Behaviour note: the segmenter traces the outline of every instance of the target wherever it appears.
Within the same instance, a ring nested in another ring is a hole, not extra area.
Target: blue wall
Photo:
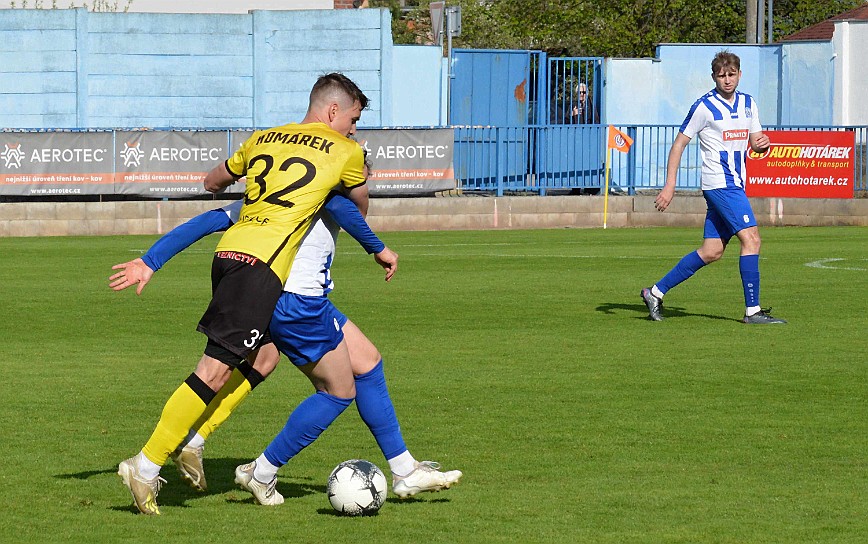
[[[0,128],[237,127],[268,126],[301,120],[306,111],[309,91],[318,75],[339,70],[355,81],[372,101],[359,125],[374,126],[391,125],[392,41],[388,10],[255,11],[245,15],[98,13],[76,10],[0,10]]]
[[[245,15],[209,14],[93,13],[83,10],[14,10],[0,10],[0,128],[106,128],[129,127],[214,128],[271,126],[303,118],[309,90],[318,75],[340,70],[356,81],[373,101],[360,127],[446,125],[448,66],[437,46],[393,46],[387,9],[283,11],[254,11]],[[620,125],[680,124],[693,100],[711,88],[710,60],[723,47],[741,55],[743,75],[740,89],[757,97],[764,125],[833,125],[834,47],[831,41],[769,45],[718,44],[660,44],[655,59],[606,59],[604,122]],[[490,93],[503,104],[491,110],[485,124],[522,124],[526,110],[519,108],[515,98],[520,80],[503,82],[496,78],[524,71],[531,52],[467,51],[467,61],[489,54],[488,63],[502,72],[493,76],[456,63],[453,94]],[[456,112],[467,101],[460,96],[451,97]],[[520,70],[500,61],[520,57]]]
[[[725,48],[740,56],[743,76],[738,89],[755,97],[759,103],[761,122],[765,125],[833,125],[832,108],[833,67],[830,60],[834,52],[831,42],[766,45],[718,44],[673,44],[659,45],[656,59],[607,59],[606,98],[606,121],[618,125],[645,124],[681,124],[690,105],[701,95],[713,88],[710,64],[715,54]]]
[[[391,99],[392,107],[392,121],[395,126],[412,127],[442,126],[447,124],[446,107],[448,62],[443,56],[443,48],[439,46],[408,46],[396,45],[393,49],[393,63],[392,70],[393,78]]]

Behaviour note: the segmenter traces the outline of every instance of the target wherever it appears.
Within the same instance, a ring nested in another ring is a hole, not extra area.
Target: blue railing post
[[[495,158],[496,170],[495,174],[496,178],[496,195],[500,197],[504,195],[504,190],[505,174],[507,170],[506,165],[505,137],[500,127],[495,127],[496,151],[495,149],[496,156]]]
[[[637,172],[637,166],[636,155],[640,150],[635,149],[627,153],[627,172],[628,194],[631,195],[635,195],[636,191],[635,191]],[[636,126],[627,127],[627,134],[632,138],[634,142],[638,142],[638,130]]]

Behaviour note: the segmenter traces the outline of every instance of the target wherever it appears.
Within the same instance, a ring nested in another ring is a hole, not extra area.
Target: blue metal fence
[[[529,192],[544,195],[549,191],[576,190],[602,188],[605,182],[606,125],[531,125],[519,127],[485,127],[455,126],[454,167],[459,187],[465,191],[491,192],[496,194]],[[679,125],[631,125],[618,128],[635,139],[629,153],[612,152],[609,179],[611,190],[633,194],[638,190],[660,189],[664,184],[669,150],[679,130]],[[819,130],[854,131],[856,143],[854,157],[855,168],[854,185],[856,191],[868,191],[868,126],[821,127],[767,126],[767,130]],[[679,169],[677,189],[698,189],[700,185],[701,159],[698,141],[694,138],[684,152]]]

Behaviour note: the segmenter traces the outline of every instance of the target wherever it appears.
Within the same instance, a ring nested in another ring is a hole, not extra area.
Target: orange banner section
[[[119,172],[114,175],[114,181],[117,183],[172,183],[201,183],[207,172]]]
[[[0,174],[0,185],[12,185],[23,184],[32,185],[36,184],[69,185],[111,184],[115,182],[115,175],[110,173],[42,173],[38,174],[26,173],[17,173],[15,174]]]
[[[745,189],[747,196],[756,197],[831,198],[854,198],[854,156],[855,134],[849,131],[765,131],[771,141],[769,149],[763,154],[749,152],[746,160],[747,176]]]
[[[425,169],[387,170],[385,169],[381,170],[373,169],[368,179],[376,181],[395,179],[407,180],[408,179],[427,180],[454,179],[454,171],[452,167],[445,169]]]

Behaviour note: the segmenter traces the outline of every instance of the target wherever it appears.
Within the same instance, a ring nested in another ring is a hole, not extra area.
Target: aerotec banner
[[[114,190],[113,134],[109,132],[44,132],[38,133],[10,132],[0,134],[0,194],[21,196],[81,195],[112,194]]]
[[[158,198],[180,198],[207,194],[202,183],[205,174],[230,156],[253,134],[252,130],[239,129],[226,131],[155,131],[148,130],[92,132],[0,132],[0,195],[20,195],[24,196],[122,194]],[[377,196],[422,195],[455,188],[453,165],[454,134],[452,129],[383,129],[379,130],[360,130],[354,137],[367,151],[374,168],[368,182],[370,193]],[[227,188],[227,192],[244,193],[245,184],[244,180]]]
[[[372,170],[368,182],[370,195],[378,196],[417,195],[431,194],[438,191],[450,190],[456,187],[453,165],[454,129],[385,129],[381,130],[359,129],[354,137],[368,153],[368,157],[372,164]]]
[[[206,194],[202,181],[206,173],[228,157],[226,131],[116,131],[116,162],[115,193],[120,194],[130,194],[153,197],[193,196]]]
[[[746,162],[747,174],[745,190],[748,196],[755,197],[836,198],[854,198],[854,152],[855,134],[850,131],[765,131],[771,141],[769,149],[763,155],[750,151]]]

